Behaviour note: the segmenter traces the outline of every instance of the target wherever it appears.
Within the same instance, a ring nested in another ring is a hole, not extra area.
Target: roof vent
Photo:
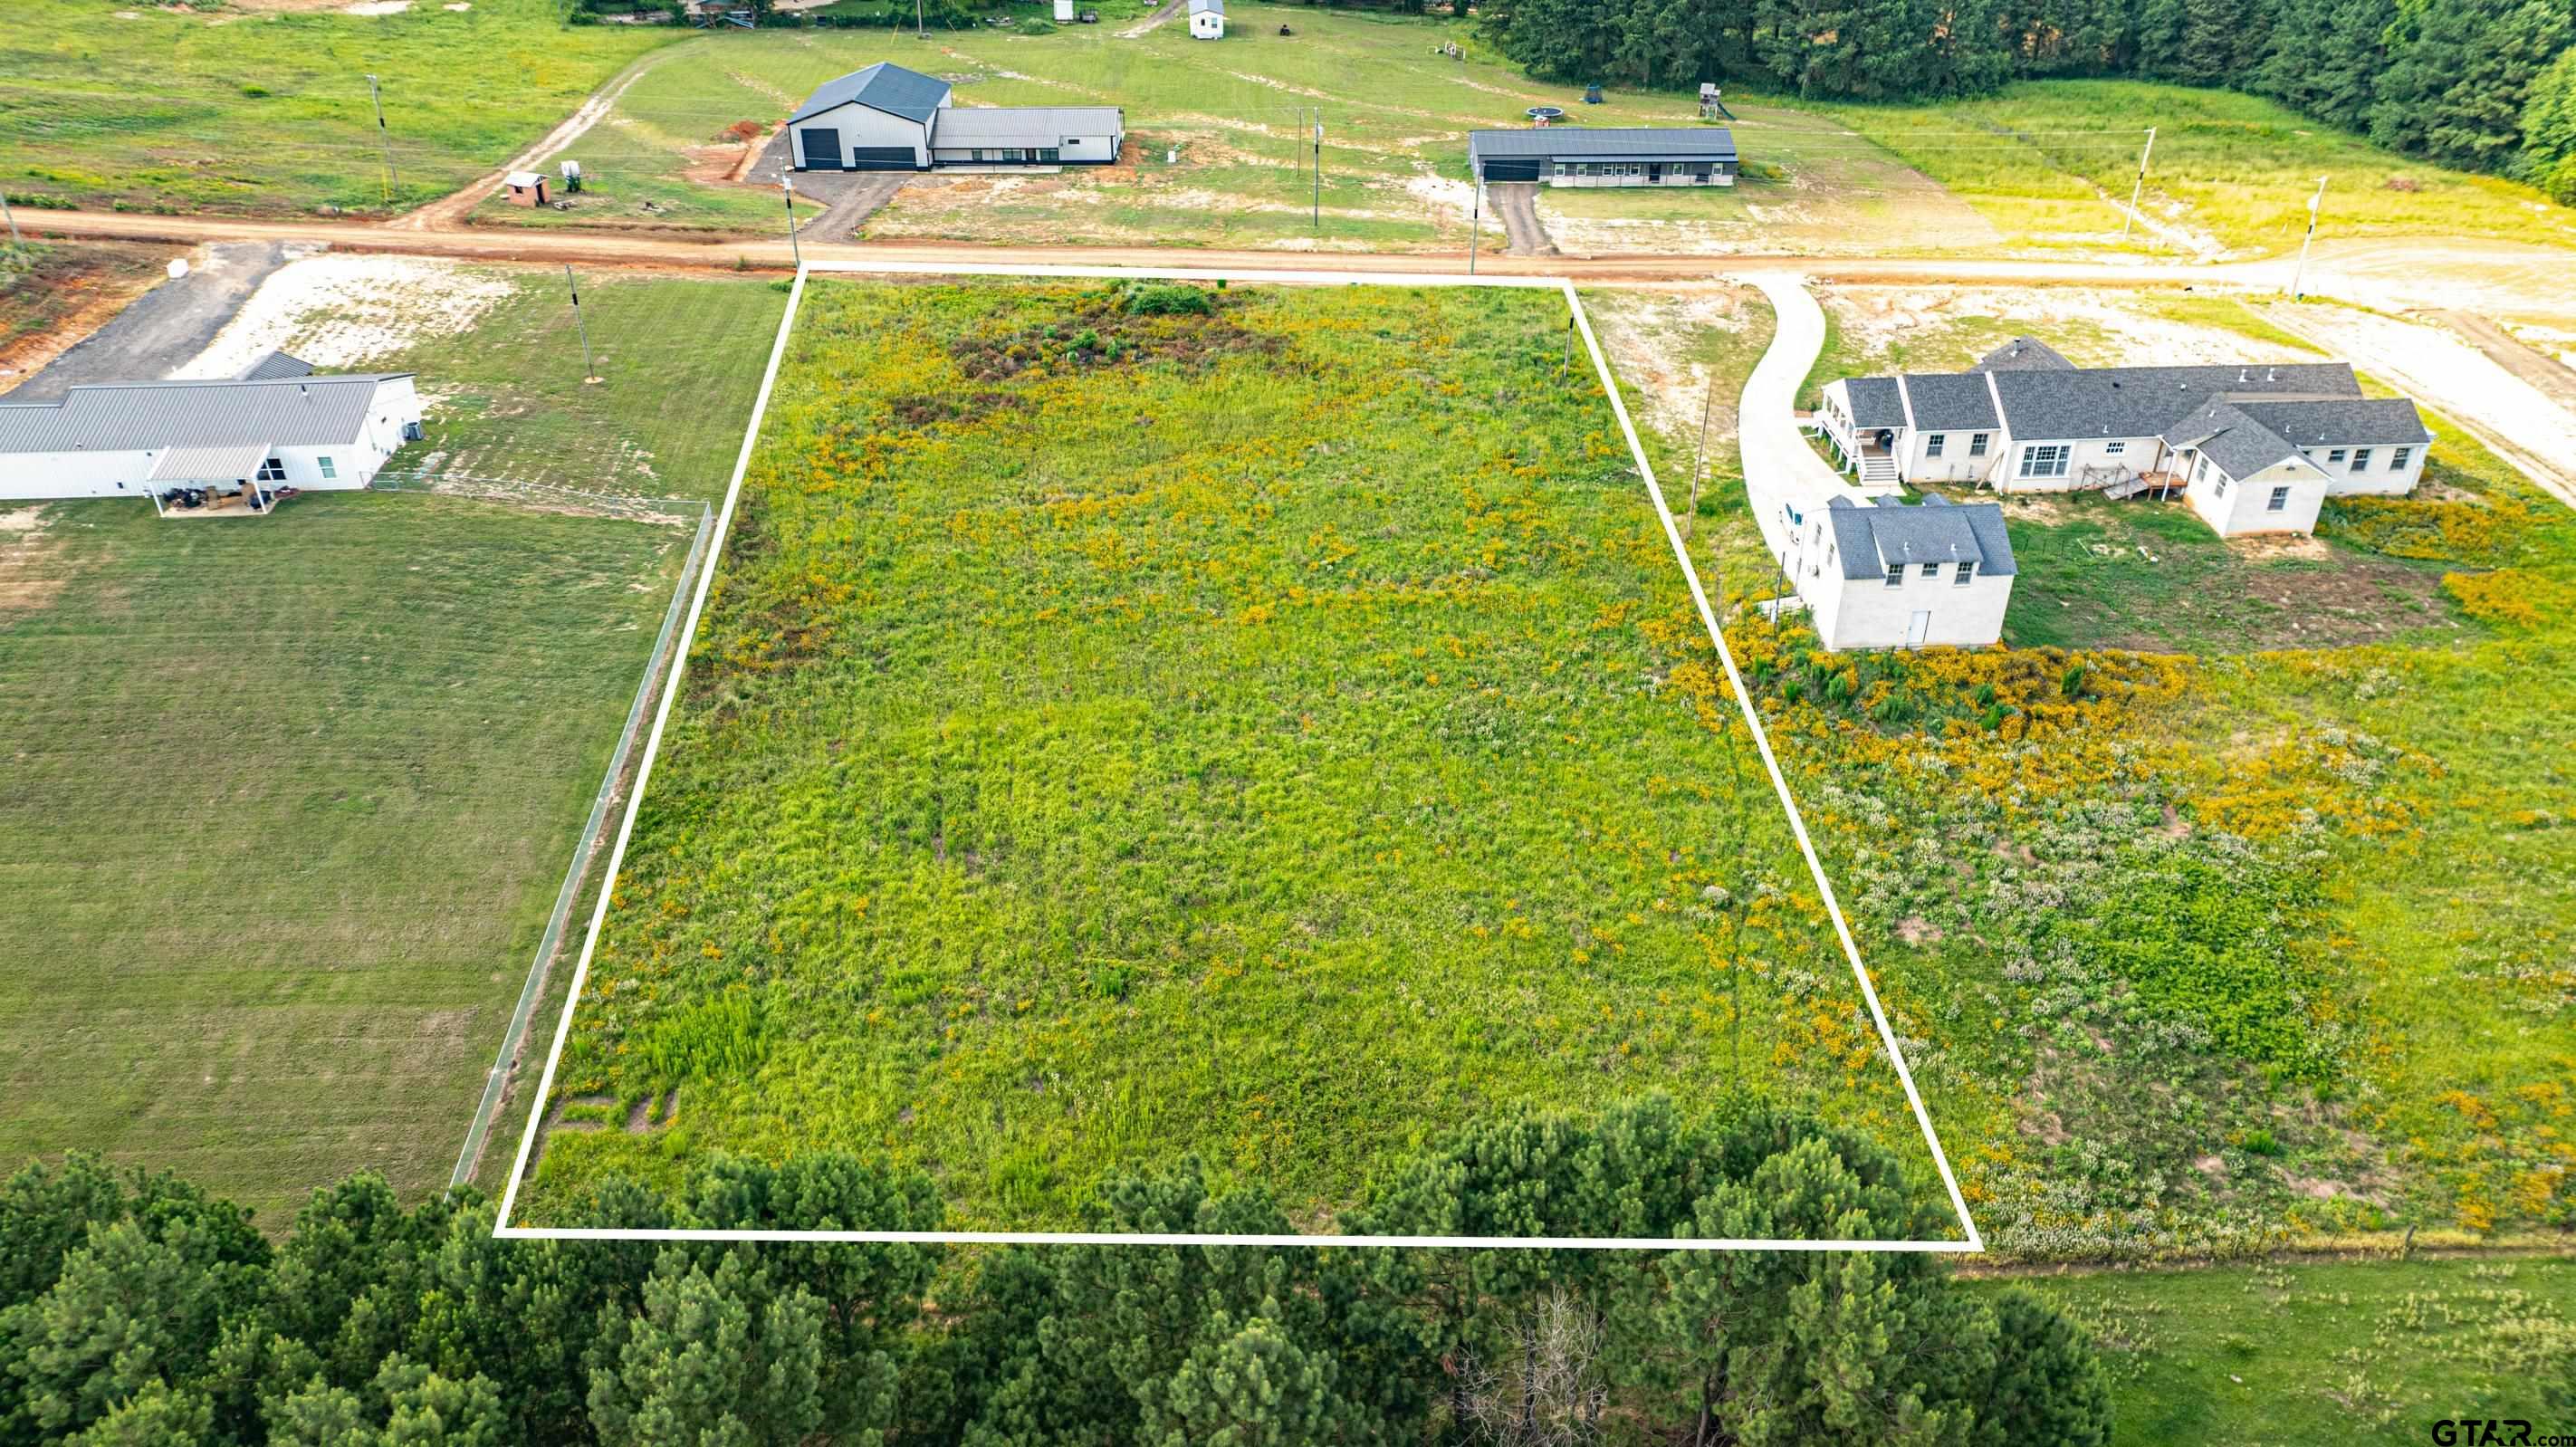
[[[2266,381],[2268,382],[2277,380],[2277,367],[2267,367]]]
[[[2249,375],[2249,369],[2244,368],[2240,368],[2239,382],[2244,383],[2250,380]]]
[[[309,385],[301,383],[299,383],[299,395],[309,399],[310,395]]]

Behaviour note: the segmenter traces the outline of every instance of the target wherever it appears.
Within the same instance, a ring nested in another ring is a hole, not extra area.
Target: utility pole
[[[1471,240],[1468,272],[1472,277],[1476,271],[1477,252],[1480,248],[1481,204],[1484,192],[1484,184],[1480,170],[1476,178],[1475,196],[1471,206]]]
[[[2148,164],[2156,134],[2156,127],[2148,127],[2137,177],[2133,187],[2132,201],[2124,221],[2122,236],[2124,240],[2128,237],[2137,214],[2142,194],[2143,183],[2148,171]]]
[[[1705,445],[1713,412],[1713,404],[1716,375],[1712,368],[1704,398],[1703,419],[1697,438],[1690,484],[1688,518],[1693,520],[1685,532],[1695,531],[1695,521],[1702,483]]]
[[[371,100],[379,126],[380,152],[386,174],[386,199],[390,202],[393,192],[398,190],[398,175],[390,154],[389,132],[382,108],[378,74],[368,73],[366,77],[370,86]]]
[[[12,247],[24,244],[14,220],[14,214],[9,208],[4,188],[0,188],[0,219],[5,219]]]
[[[1314,230],[1320,231],[1320,174],[1323,127],[1318,106],[1313,127],[1314,165],[1314,186],[1311,224]]]
[[[782,168],[781,181],[783,203],[785,207],[787,228],[791,243],[791,251],[798,269],[802,272],[801,249],[796,220],[793,210],[792,180],[788,173]]]
[[[922,0],[916,0],[916,25],[917,39],[926,40],[926,29],[923,18],[923,9]]]
[[[577,286],[571,266],[567,262],[564,267],[572,308],[580,334],[585,360],[585,373],[583,379],[585,385],[596,384],[602,380],[596,372],[586,331],[586,321],[582,316],[579,303]]]
[[[2317,225],[2322,198],[2328,178],[2320,175],[2317,189],[2307,204],[2308,222],[2294,276],[2292,292],[2294,302],[2303,299],[2304,270]]]

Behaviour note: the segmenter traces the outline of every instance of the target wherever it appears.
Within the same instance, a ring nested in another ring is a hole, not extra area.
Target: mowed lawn
[[[278,1219],[312,1187],[360,1169],[379,1170],[407,1193],[443,1185],[686,550],[685,528],[513,510],[451,497],[305,496],[269,520],[158,522],[142,502],[66,502],[0,514],[0,731],[8,738],[7,788],[0,788],[0,939],[0,1169],[76,1147],[187,1176]]]
[[[604,1171],[667,1180],[704,1153],[854,1148],[934,1171],[960,1226],[1062,1226],[1102,1171],[1195,1153],[1219,1176],[1268,1184],[1301,1220],[1323,1224],[1379,1163],[1478,1111],[1514,1101],[1574,1106],[1648,1092],[1767,1091],[1875,1132],[1938,1184],[1728,699],[1667,543],[1593,379],[1562,372],[1563,302],[1548,292],[869,285],[812,286],[564,1055],[553,1127],[521,1219],[547,1220]]]
[[[668,28],[562,25],[555,0],[480,0],[463,10],[426,0],[391,15],[120,4],[115,0],[50,0],[14,8],[0,35],[0,177],[14,197],[235,213],[399,210],[448,194],[544,134],[623,67],[675,37]],[[378,132],[367,74],[379,76],[388,129]],[[389,185],[382,154],[389,146],[394,163]]]

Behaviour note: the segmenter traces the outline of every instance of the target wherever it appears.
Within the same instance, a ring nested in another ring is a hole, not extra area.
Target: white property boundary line
[[[1571,278],[1075,266],[1011,266],[887,261],[800,266],[769,358],[674,661],[616,840],[594,915],[496,1219],[495,1237],[517,1239],[772,1242],[1316,1246],[1505,1249],[1717,1250],[1819,1252],[1982,1253],[1985,1248],[1814,845],[1769,742]],[[658,753],[807,281],[815,271],[852,274],[910,274],[1208,281],[1309,284],[1539,288],[1559,290],[1587,350],[1791,827],[1966,1237],[1962,1240],[1835,1240],[1750,1238],[1631,1238],[955,1231],[826,1231],[522,1227],[509,1224],[531,1157],[639,809]]]

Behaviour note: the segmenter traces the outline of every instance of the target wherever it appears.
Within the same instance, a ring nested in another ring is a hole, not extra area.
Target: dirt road
[[[659,49],[640,58],[583,103],[570,117],[499,168],[454,193],[386,223],[389,227],[417,231],[441,231],[463,224],[465,215],[499,189],[505,176],[514,171],[538,168],[550,157],[573,143],[606,117],[619,98],[643,73],[689,46],[683,45]]]
[[[2439,312],[2440,319],[2493,361],[2564,407],[2576,412],[2576,370],[2528,346],[2488,317],[2460,311]]]
[[[1535,207],[1536,183],[1489,183],[1487,191],[1506,233],[1508,254],[1515,256],[1556,256],[1561,253],[1543,228]]]

